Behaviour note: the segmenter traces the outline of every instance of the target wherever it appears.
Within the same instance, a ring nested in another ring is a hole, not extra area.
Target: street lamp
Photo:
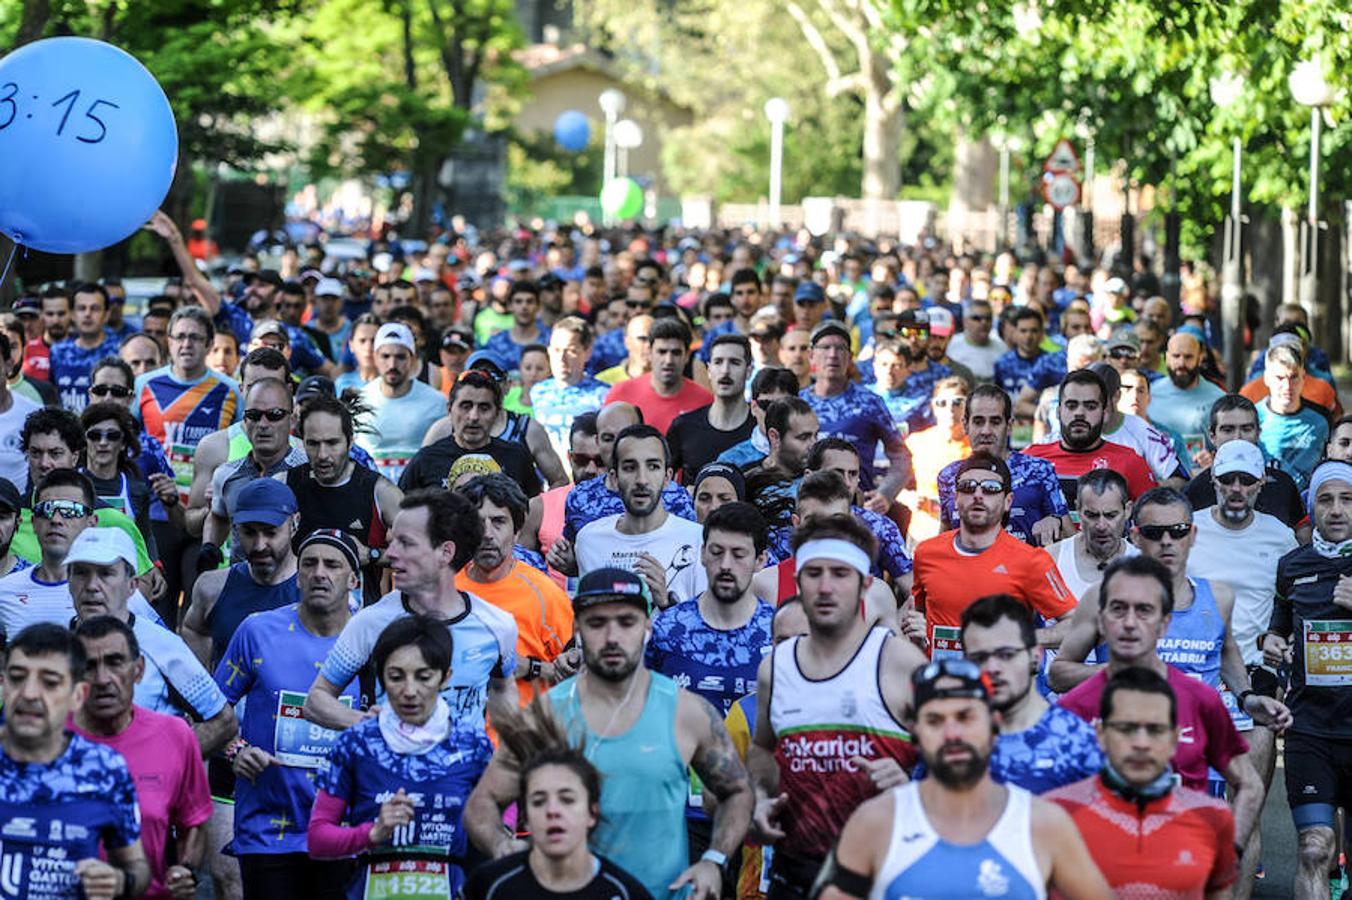
[[[1311,321],[1315,321],[1315,308],[1317,289],[1318,236],[1318,183],[1322,118],[1322,109],[1333,102],[1335,92],[1325,79],[1320,60],[1316,59],[1298,62],[1288,77],[1288,84],[1295,102],[1311,107],[1311,138],[1308,204],[1305,239],[1302,244],[1302,258],[1299,293],[1299,299]]]
[[[781,224],[782,163],[783,159],[783,138],[784,126],[790,112],[788,102],[780,97],[773,97],[766,101],[764,108],[765,115],[772,125],[769,197],[769,227],[778,228]]]
[[[999,152],[999,169],[998,198],[1000,231],[997,249],[1005,244],[1009,238],[1010,182],[1011,154],[1022,151],[1022,142],[1019,137],[998,131],[993,137]]]
[[[616,173],[618,177],[626,177],[628,173],[628,152],[639,147],[643,140],[643,134],[640,126],[632,119],[625,119],[616,123],[614,129],[614,141],[618,151],[618,157]]]
[[[605,118],[605,139],[603,183],[607,184],[616,177],[616,146],[614,132],[618,118],[625,108],[627,100],[624,94],[618,89],[610,88],[601,93],[597,99]]]
[[[1223,252],[1222,288],[1221,292],[1224,352],[1229,384],[1232,390],[1237,390],[1244,380],[1242,249],[1241,138],[1237,135],[1232,138],[1232,185],[1230,213],[1225,222]],[[1219,109],[1231,108],[1242,95],[1245,86],[1242,76],[1232,73],[1224,73],[1210,80],[1210,98]]]

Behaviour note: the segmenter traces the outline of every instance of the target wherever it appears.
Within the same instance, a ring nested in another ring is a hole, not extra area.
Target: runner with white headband
[[[869,586],[876,542],[870,530],[849,515],[810,518],[793,534],[797,583],[809,627],[809,634],[784,641],[762,662],[758,674],[756,729],[747,757],[758,799],[753,825],[766,845],[774,843],[767,900],[806,898],[817,872],[848,817],[859,804],[881,791],[905,782],[916,756],[909,734],[901,723],[910,698],[910,672],[926,662],[919,649],[883,628],[871,626],[860,614],[863,595]]]

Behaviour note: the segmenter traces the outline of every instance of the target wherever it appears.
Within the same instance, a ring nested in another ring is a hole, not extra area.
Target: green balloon
[[[614,178],[603,187],[600,197],[603,212],[608,216],[617,219],[633,219],[643,210],[644,197],[642,189],[632,178]]]

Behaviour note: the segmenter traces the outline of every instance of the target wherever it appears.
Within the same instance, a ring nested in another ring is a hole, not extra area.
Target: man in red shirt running
[[[1093,469],[1110,468],[1122,474],[1127,481],[1132,500],[1158,484],[1145,459],[1129,447],[1105,441],[1102,435],[1105,421],[1108,415],[1107,388],[1101,376],[1087,368],[1069,372],[1060,384],[1058,413],[1061,434],[1059,442],[1036,444],[1025,449],[1025,454],[1049,460],[1054,466],[1067,503],[1074,514],[1077,497],[1077,483],[1080,476]]]
[[[617,401],[632,403],[642,411],[644,422],[652,425],[665,435],[672,422],[680,414],[712,403],[714,398],[710,392],[683,375],[690,356],[691,335],[689,329],[679,319],[659,319],[654,323],[650,332],[651,371],[647,378],[635,378],[617,383],[604,398],[607,404]]]
[[[922,626],[932,658],[962,655],[960,631],[962,613],[975,599],[993,594],[1009,594],[1052,623],[1037,632],[1040,645],[1058,646],[1077,602],[1062,578],[1056,564],[1044,549],[1026,544],[1006,532],[1003,526],[1012,503],[1010,472],[1005,462],[992,454],[977,451],[961,463],[955,477],[956,504],[960,527],[919,543],[914,556],[914,611],[902,614],[903,633],[917,640]]]
[[[1118,897],[1130,900],[1163,897],[1229,898],[1237,876],[1235,821],[1225,803],[1202,792],[1177,785],[1170,765],[1181,739],[1177,700],[1168,680],[1147,668],[1129,667],[1116,672],[1105,684],[1099,707],[1098,739],[1106,758],[1102,773],[1046,794],[1044,798],[1060,805],[1071,815],[1097,865]]]

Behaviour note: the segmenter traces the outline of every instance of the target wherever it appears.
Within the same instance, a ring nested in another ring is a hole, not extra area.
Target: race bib
[[[274,756],[285,766],[314,769],[323,767],[339,733],[306,720],[302,714],[306,695],[300,692],[280,691],[275,721]],[[340,703],[351,710],[353,703],[352,697],[339,697]]]
[[[1333,620],[1311,621],[1307,620],[1303,624],[1305,683],[1311,686],[1342,686],[1352,684],[1352,620]]]
[[[186,504],[188,499],[193,479],[193,456],[196,450],[194,445],[170,443],[166,448],[169,463],[174,475],[175,483],[179,490],[181,502]]]
[[[368,864],[366,887],[363,900],[445,900],[451,896],[450,864],[446,862],[425,860],[388,860]]]
[[[961,632],[959,627],[935,625],[933,629],[931,652],[931,659],[952,658],[962,658],[963,652],[960,638]]]

